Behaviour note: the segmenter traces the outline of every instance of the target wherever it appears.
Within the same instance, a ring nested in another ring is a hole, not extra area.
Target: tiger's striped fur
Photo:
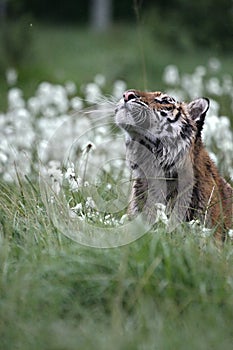
[[[216,228],[216,238],[224,242],[226,231],[232,227],[233,209],[233,189],[220,175],[214,163],[208,154],[202,142],[201,135],[206,113],[209,107],[209,100],[201,97],[189,103],[179,102],[172,97],[160,92],[143,92],[135,90],[127,90],[116,107],[116,124],[126,132],[126,153],[128,162],[133,174],[133,180],[132,193],[128,211],[131,217],[141,212],[145,213],[148,221],[153,223],[156,213],[156,203],[162,203],[166,206],[168,214],[174,213],[178,221],[198,219],[208,226]]]

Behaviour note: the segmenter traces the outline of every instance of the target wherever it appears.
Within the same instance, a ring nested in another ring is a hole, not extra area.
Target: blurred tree
[[[92,28],[96,31],[104,31],[109,28],[112,22],[112,0],[90,0],[90,23]]]

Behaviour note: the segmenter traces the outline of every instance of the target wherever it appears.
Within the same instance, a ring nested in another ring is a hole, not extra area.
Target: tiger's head
[[[143,92],[135,90],[129,90],[124,93],[123,97],[119,102],[116,109],[116,123],[130,135],[133,136],[139,135],[151,137],[153,139],[165,139],[190,141],[193,137],[200,136],[203,127],[205,115],[209,107],[209,100],[205,98],[199,98],[187,104],[183,102],[178,102],[172,97],[160,92]]]
[[[161,151],[156,155],[164,158],[164,162],[169,163],[169,159],[173,164],[177,157],[181,158],[184,153],[199,139],[201,139],[201,133],[204,123],[205,116],[209,106],[209,100],[205,98],[199,98],[189,103],[180,102],[164,93],[160,92],[143,92],[135,90],[129,90],[124,93],[122,98],[117,105],[116,110],[116,124],[126,132],[126,146],[132,140],[136,141],[145,146],[154,153]]]

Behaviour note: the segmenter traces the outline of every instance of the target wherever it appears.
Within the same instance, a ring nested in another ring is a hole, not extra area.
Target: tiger
[[[141,213],[150,224],[155,224],[158,206],[162,204],[165,208],[171,224],[171,229],[181,222],[189,222],[195,220],[212,229],[213,227],[214,236],[218,242],[225,242],[227,235],[227,231],[232,228],[233,220],[233,188],[220,174],[214,162],[208,153],[202,140],[202,132],[206,115],[210,103],[208,98],[197,98],[187,103],[178,101],[164,92],[145,92],[132,89],[124,92],[123,96],[116,106],[115,113],[115,122],[118,127],[123,130],[125,135],[126,155],[127,162],[132,174],[132,188],[128,206],[128,215],[130,219]]]

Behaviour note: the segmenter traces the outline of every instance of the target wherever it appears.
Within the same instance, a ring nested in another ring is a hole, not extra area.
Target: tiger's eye
[[[162,100],[159,100],[155,98],[154,101],[157,103],[164,105],[169,103],[166,99]]]

